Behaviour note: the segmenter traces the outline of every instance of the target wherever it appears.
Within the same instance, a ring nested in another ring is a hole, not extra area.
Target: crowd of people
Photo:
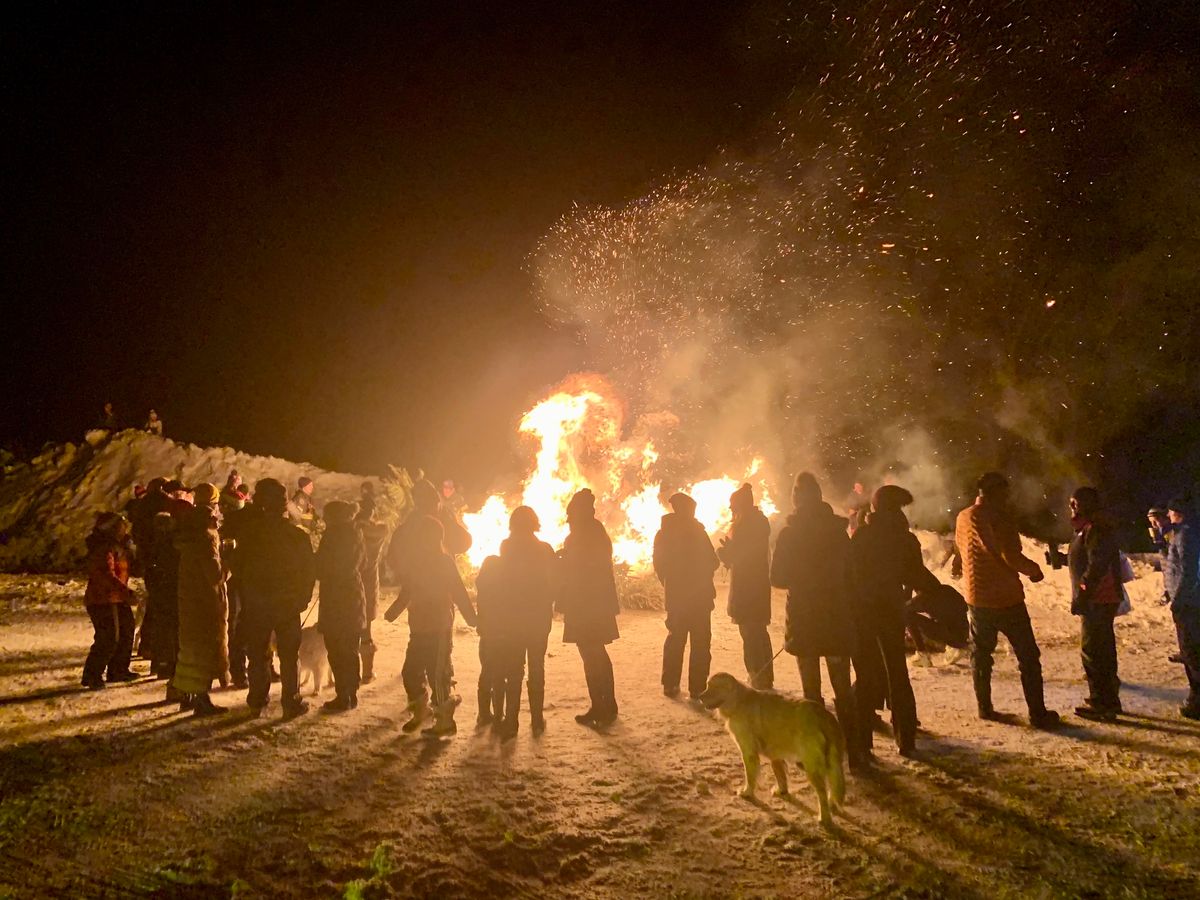
[[[223,488],[154,479],[125,515],[101,514],[88,541],[90,567],[85,602],[96,633],[82,676],[86,688],[133,679],[134,597],[128,578],[140,569],[148,592],[138,651],[167,684],[167,698],[199,716],[222,713],[209,694],[215,682],[240,688],[255,715],[267,708],[277,654],[284,718],[303,714],[298,668],[304,617],[319,582],[316,628],[323,637],[337,694],[323,708],[340,713],[357,707],[359,686],[374,678],[373,623],[378,616],[381,566],[385,560],[401,589],[383,616],[390,622],[407,613],[409,637],[401,674],[410,714],[402,729],[443,736],[456,732],[452,642],[456,613],[479,632],[478,725],[491,724],[506,738],[516,735],[524,687],[534,734],[545,729],[545,658],[555,610],[563,616],[563,640],[578,648],[591,701],[575,719],[600,728],[618,719],[615,679],[607,645],[620,638],[612,544],[589,489],[577,492],[566,507],[569,534],[558,551],[537,537],[541,525],[533,508],[521,506],[511,514],[509,536],[479,570],[472,600],[455,561],[472,543],[459,518],[455,487],[418,480],[412,491],[412,511],[393,532],[377,515],[374,489],[365,482],[359,502],[328,501],[318,516],[311,479],[301,478],[292,497],[271,477],[257,481],[252,497],[234,471]],[[664,588],[667,635],[662,652],[662,692],[680,697],[687,654],[686,689],[695,702],[709,678],[716,573],[722,564],[730,570],[728,613],[741,634],[745,670],[753,688],[772,690],[780,651],[796,657],[805,699],[823,703],[822,659],[852,768],[869,766],[880,713],[887,708],[898,753],[913,754],[920,720],[907,666],[910,639],[919,664],[930,662],[928,643],[943,644],[951,662],[969,650],[978,716],[986,720],[1008,719],[992,702],[993,653],[1002,634],[1016,655],[1030,725],[1053,730],[1062,720],[1045,702],[1039,648],[1026,605],[1022,578],[1035,583],[1045,577],[1039,564],[1023,554],[1004,475],[990,472],[978,480],[976,500],[955,519],[954,553],[962,594],[930,572],[904,512],[914,496],[897,484],[878,488],[846,518],[835,513],[812,473],[800,473],[791,488],[793,509],[771,547],[771,527],[747,484],[732,493],[729,533],[714,547],[688,494],[674,493],[653,546],[653,569]],[[1122,712],[1114,621],[1128,600],[1123,586],[1132,576],[1097,490],[1081,486],[1069,500],[1074,537],[1066,555],[1088,694],[1074,711],[1079,717],[1112,722]],[[1163,556],[1165,602],[1170,604],[1190,691],[1180,715],[1200,720],[1200,545],[1189,524],[1186,502],[1151,511],[1151,532]],[[769,634],[772,587],[786,591],[784,645],[774,653]]]

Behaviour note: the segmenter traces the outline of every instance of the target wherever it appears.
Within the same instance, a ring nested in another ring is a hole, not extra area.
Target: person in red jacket
[[[94,640],[85,663],[82,678],[83,686],[92,690],[105,688],[105,672],[108,682],[127,682],[139,677],[129,669],[133,649],[134,624],[133,607],[136,595],[128,585],[130,564],[133,554],[128,520],[116,513],[108,512],[100,514],[87,540],[88,556],[88,580],[84,599],[88,614],[94,628]]]
[[[1072,586],[1072,612],[1081,619],[1081,658],[1089,690],[1088,698],[1074,710],[1080,718],[1112,722],[1122,711],[1119,693],[1118,661],[1114,630],[1114,620],[1122,595],[1120,553],[1114,520],[1102,510],[1099,492],[1093,487],[1079,487],[1070,498],[1071,523],[1075,534],[1069,549],[1068,562]]]

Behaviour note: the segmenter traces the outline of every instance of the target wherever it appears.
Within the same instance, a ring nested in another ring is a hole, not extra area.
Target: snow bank
[[[31,462],[6,466],[0,479],[0,571],[67,571],[77,567],[84,553],[84,540],[100,511],[123,510],[132,498],[133,485],[145,484],[155,477],[176,478],[189,486],[207,481],[222,486],[231,470],[236,468],[249,485],[264,477],[275,477],[293,491],[300,476],[312,478],[317,507],[332,499],[357,500],[363,480],[378,481],[357,475],[327,472],[306,463],[296,463],[273,457],[252,456],[229,448],[203,448],[131,430],[112,434],[102,431],[89,432],[84,443],[50,446]]]

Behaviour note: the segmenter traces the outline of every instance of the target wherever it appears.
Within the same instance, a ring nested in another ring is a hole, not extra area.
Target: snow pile
[[[77,567],[84,553],[84,540],[100,511],[123,511],[133,497],[133,485],[147,483],[155,477],[176,478],[189,486],[208,481],[222,487],[231,469],[236,469],[250,486],[264,477],[275,477],[292,491],[301,475],[314,480],[314,497],[318,507],[333,499],[355,500],[359,495],[364,476],[327,472],[306,463],[296,463],[273,457],[256,457],[228,448],[203,448],[130,430],[111,435],[101,430],[88,433],[85,443],[50,446],[31,462],[5,466],[0,483],[0,571],[66,571]]]

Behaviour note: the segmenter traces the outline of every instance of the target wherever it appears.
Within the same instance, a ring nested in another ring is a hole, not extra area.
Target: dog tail
[[[831,802],[837,808],[841,808],[844,804],[846,789],[844,762],[846,754],[846,745],[844,733],[839,723],[830,716],[825,722],[825,759],[829,782]]]

